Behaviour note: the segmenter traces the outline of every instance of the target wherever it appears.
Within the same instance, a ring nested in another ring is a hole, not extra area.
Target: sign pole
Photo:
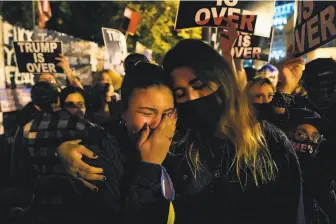
[[[126,42],[129,34],[128,31],[126,31],[125,36]]]
[[[35,27],[35,23],[36,25],[35,20],[35,7],[34,0],[32,0],[32,17],[33,27],[32,27],[34,31]]]

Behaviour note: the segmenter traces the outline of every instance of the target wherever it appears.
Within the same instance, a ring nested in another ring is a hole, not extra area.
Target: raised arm
[[[58,58],[57,56],[56,60],[59,60],[59,63],[56,65],[63,69],[65,76],[66,74],[66,79],[69,81],[70,85],[83,89],[83,87],[80,81],[73,70],[71,69],[68,61],[66,57],[65,56],[60,54]]]

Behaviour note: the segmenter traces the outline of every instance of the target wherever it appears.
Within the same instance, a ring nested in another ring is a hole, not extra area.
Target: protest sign
[[[97,55],[101,50],[96,43],[83,40],[66,34],[51,30],[41,29],[30,30],[19,27],[2,20],[0,15],[0,83],[1,111],[6,112],[15,111],[19,109],[30,101],[30,88],[34,83],[34,76],[32,73],[24,72],[25,73],[19,72],[15,58],[15,53],[13,43],[15,41],[32,41],[49,42],[62,41],[62,46],[63,54],[68,59],[70,66],[76,73],[83,85],[92,85],[92,72],[97,64]],[[66,85],[65,79],[65,75],[60,73],[56,73],[56,78],[58,83],[63,86]]]
[[[17,64],[18,68],[20,72],[25,73],[25,72],[38,74],[41,73],[63,73],[62,69],[58,65],[59,61],[55,59],[62,53],[62,42],[34,42],[17,41],[13,42]]]
[[[333,1],[318,1],[296,1],[297,14],[294,32],[294,50],[299,53],[295,56],[300,56],[305,54],[327,43],[336,38],[336,3]]]
[[[126,39],[124,34],[118,30],[107,28],[102,28],[102,33],[104,41],[105,47],[107,50],[109,54],[110,60],[109,60],[112,65],[117,65],[122,64],[127,54],[127,52]]]
[[[205,26],[210,27],[218,27],[227,25],[225,20],[231,20],[235,25],[237,30],[265,37],[269,37],[272,26],[275,7],[275,1],[254,1],[232,0],[219,0],[217,1],[197,1],[193,2],[187,1],[180,1],[175,24],[175,29],[180,29]]]
[[[273,32],[270,38],[263,37],[250,34],[246,33],[240,32],[238,37],[232,50],[233,52],[233,57],[237,59],[251,59],[260,60],[268,62],[269,60],[270,50],[272,42]]]
[[[135,52],[141,54],[145,55],[148,59],[150,62],[152,59],[152,55],[153,51],[142,44],[138,41],[137,40],[136,45]]]
[[[66,34],[51,30],[41,29],[35,29],[32,39],[35,41],[62,41],[62,46],[63,54],[67,59],[72,70],[73,69],[83,85],[92,85],[92,70],[95,63],[97,44],[92,42],[86,41]],[[65,85],[65,75],[58,73],[56,76],[57,80],[61,85]]]

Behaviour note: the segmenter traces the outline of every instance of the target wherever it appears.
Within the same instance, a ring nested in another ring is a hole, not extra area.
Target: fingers
[[[286,55],[288,56],[292,56],[293,50],[294,48],[292,44],[290,44],[287,49],[286,51]]]
[[[173,109],[173,110],[163,117],[160,123],[157,128],[159,130],[164,130],[170,122],[171,121],[175,119],[177,111],[175,110],[177,109]]]
[[[73,164],[72,168],[75,169],[80,170],[87,173],[95,174],[99,174],[103,173],[103,169],[101,168],[91,166],[87,164],[81,160],[77,161],[77,162]]]
[[[105,181],[106,179],[106,177],[104,175],[92,173],[88,173],[80,170],[78,171],[77,171],[76,175],[78,175],[83,178],[87,180],[94,180]]]
[[[231,27],[231,30],[235,30],[236,32],[236,25],[237,24],[233,23],[232,18],[230,19],[226,19],[227,23],[227,25],[230,29]]]
[[[74,144],[78,144],[83,141],[80,139],[76,139],[78,140],[67,141],[70,143]]]
[[[289,69],[293,69],[291,68],[301,65],[305,64],[304,63],[304,59],[301,57],[297,58],[292,58],[288,59],[284,62],[284,66],[288,68]]]
[[[140,136],[137,142],[137,146],[139,149],[141,145],[148,139],[150,132],[150,128],[149,128],[147,123],[146,122],[140,132]]]
[[[81,182],[92,191],[97,192],[98,192],[99,188],[98,190],[98,187],[92,184],[84,179],[80,177],[78,178],[77,179]]]
[[[175,131],[176,127],[177,117],[178,119],[177,111],[175,108],[173,112],[164,117],[160,124],[160,126],[162,122],[163,123],[166,125],[162,126],[161,125],[162,135],[163,135],[170,141],[171,141]]]
[[[82,155],[86,156],[88,158],[93,159],[97,159],[98,157],[98,155],[97,155],[90,150],[86,148],[87,147],[80,145],[82,146],[77,148],[77,152],[78,152]]]

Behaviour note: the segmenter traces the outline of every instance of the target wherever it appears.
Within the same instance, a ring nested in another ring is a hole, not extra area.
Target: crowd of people
[[[7,223],[163,223],[218,223],[239,224],[248,223],[269,224],[336,223],[335,173],[336,174],[334,145],[336,96],[336,61],[331,58],[320,58],[305,64],[303,57],[294,57],[290,47],[286,59],[277,65],[267,64],[259,70],[244,67],[232,58],[231,49],[237,37],[236,32],[231,26],[227,28],[228,35],[221,37],[222,55],[201,40],[190,39],[182,40],[166,53],[162,66],[150,63],[144,55],[130,54],[124,61],[125,75],[119,90],[115,89],[107,70],[102,71],[91,88],[83,87],[77,77],[73,74],[64,56],[60,55],[60,65],[67,76],[67,86],[63,89],[58,86],[54,74],[38,74],[31,90],[32,101],[21,110],[17,116],[18,124],[11,155],[11,184],[17,186],[21,200],[6,199]]]

